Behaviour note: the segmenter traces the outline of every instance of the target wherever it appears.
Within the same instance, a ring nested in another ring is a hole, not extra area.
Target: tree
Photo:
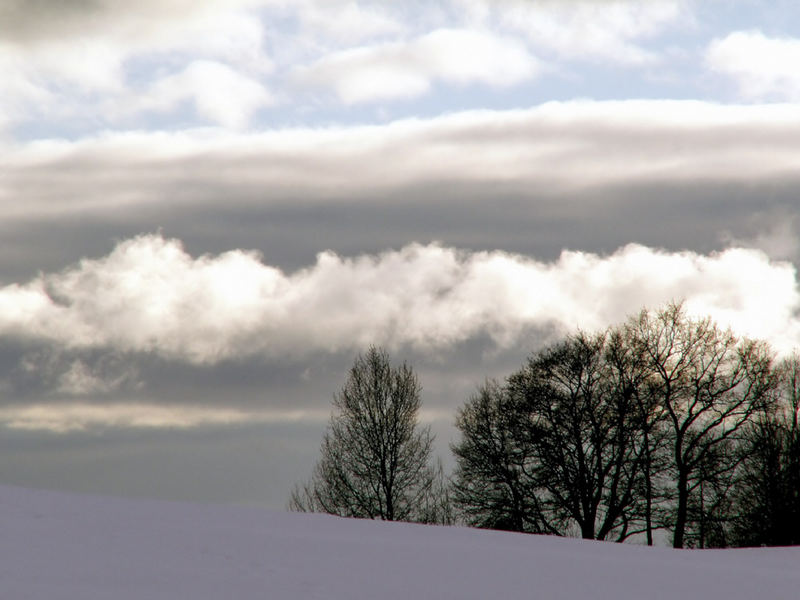
[[[633,390],[618,376],[617,366],[609,362],[607,333],[590,335],[579,333],[533,357],[525,368],[508,379],[511,391],[525,399],[531,422],[526,442],[534,448],[538,464],[539,495],[546,508],[544,512],[550,524],[574,522],[583,538],[624,540],[638,529],[635,525],[639,514],[637,500],[641,480],[644,451]]]
[[[321,445],[321,456],[308,483],[294,488],[289,503],[290,510],[324,512],[343,516],[394,521],[445,522],[450,520],[448,500],[441,467],[430,466],[433,438],[428,427],[420,427],[417,421],[421,387],[412,369],[406,363],[393,368],[385,351],[372,347],[366,353],[357,357],[344,386],[333,398],[334,411]]]
[[[461,441],[451,447],[457,461],[457,468],[452,482],[453,500],[468,524],[476,527],[536,533],[559,533],[558,530],[547,529],[536,494],[536,484],[527,467],[534,459],[531,448],[519,439],[519,423],[524,414],[520,407],[515,406],[505,387],[496,381],[486,381],[457,413],[456,426],[461,431]]]
[[[663,528],[666,521],[663,507],[670,494],[666,475],[669,462],[666,442],[668,437],[665,425],[665,413],[651,395],[647,394],[647,385],[651,375],[645,358],[639,353],[629,331],[624,327],[614,327],[609,332],[606,353],[606,360],[609,366],[609,375],[612,379],[611,388],[633,405],[632,409],[635,413],[634,422],[631,427],[636,438],[634,442],[641,472],[638,476],[638,486],[635,491],[634,505],[629,513],[641,519],[647,545],[652,546],[654,541],[654,531]]]
[[[800,545],[800,427],[797,422],[800,417],[800,355],[795,354],[783,362],[778,370],[780,381],[778,403],[762,412],[746,433],[742,449],[742,465],[736,487],[734,506],[733,544],[738,546],[781,545]]]
[[[461,410],[456,423],[462,438],[453,448],[458,463],[453,482],[454,500],[471,525],[622,541],[641,532],[651,545],[655,529],[671,529],[674,546],[726,546],[749,531],[764,527],[766,515],[775,513],[772,526],[795,532],[800,515],[800,434],[797,423],[800,403],[800,365],[776,369],[767,343],[738,338],[707,319],[689,319],[681,303],[673,303],[655,313],[647,310],[602,334],[578,333],[532,355],[525,366],[501,384],[488,382]],[[778,381],[783,381],[783,409],[774,411]]]
[[[505,385],[487,384],[462,409],[456,423],[463,437],[453,449],[457,459],[453,497],[472,525],[565,535],[574,532],[586,538],[623,540],[641,530],[643,509],[640,501],[646,453],[639,408],[634,387],[637,376],[606,334],[590,335],[578,334],[533,355],[524,368],[510,376]]]
[[[718,521],[718,515],[706,510],[705,495],[713,490],[714,500],[709,507],[718,512],[723,506],[738,463],[737,453],[730,451],[730,444],[740,438],[755,415],[769,405],[775,384],[771,352],[765,343],[739,339],[728,330],[721,330],[709,318],[694,320],[687,316],[682,304],[672,304],[655,313],[645,310],[628,322],[627,331],[638,355],[644,357],[650,374],[646,392],[650,397],[649,403],[663,411],[669,428],[669,442],[675,494],[674,514],[671,524],[674,548],[682,548],[687,540],[687,531]],[[705,545],[701,534],[698,543]]]

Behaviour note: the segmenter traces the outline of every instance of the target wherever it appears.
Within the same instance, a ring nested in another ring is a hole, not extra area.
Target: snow
[[[199,505],[73,495],[0,486],[0,597],[15,600],[105,600],[318,599],[335,600],[423,598],[430,599],[544,598],[549,599],[654,599],[699,598],[710,600],[797,599],[800,588],[800,548],[686,551],[477,530],[343,519],[325,515],[295,514],[232,506]]]

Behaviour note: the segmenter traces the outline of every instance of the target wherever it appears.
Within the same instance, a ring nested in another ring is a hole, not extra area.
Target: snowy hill
[[[86,497],[0,486],[0,598],[12,600],[102,600],[325,599],[329,600],[398,599],[540,598],[545,599],[654,599],[699,598],[706,600],[794,600],[800,596],[800,548],[711,551],[684,551],[475,530],[341,519],[324,515],[293,514],[245,508]]]

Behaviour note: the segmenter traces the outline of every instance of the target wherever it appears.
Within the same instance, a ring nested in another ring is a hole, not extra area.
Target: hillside
[[[0,586],[3,598],[19,600],[102,600],[321,599],[336,600],[430,598],[656,599],[699,598],[706,600],[797,599],[800,588],[800,548],[756,549],[716,551],[684,551],[475,530],[341,519],[324,515],[294,514],[239,507],[183,504],[70,495],[0,486]]]

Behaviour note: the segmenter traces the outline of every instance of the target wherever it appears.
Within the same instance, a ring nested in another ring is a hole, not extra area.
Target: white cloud
[[[0,42],[0,70],[4,73],[0,85],[0,114],[6,113],[6,127],[44,115],[50,119],[86,118],[107,123],[122,112],[117,106],[135,106],[141,82],[150,83],[163,77],[162,68],[174,70],[185,69],[183,82],[191,85],[188,93],[197,94],[199,111],[219,122],[242,123],[241,111],[230,110],[231,100],[225,99],[225,108],[219,97],[226,93],[243,96],[240,106],[252,101],[255,93],[252,85],[246,86],[244,81],[271,73],[274,65],[263,49],[264,30],[260,18],[249,9],[272,2],[236,1],[232,2],[169,0],[162,2],[138,2],[120,6],[118,2],[102,1],[93,3],[64,3],[39,16],[19,2],[13,2],[4,10],[13,31]],[[220,86],[234,84],[230,89],[214,89],[196,72],[198,64],[218,64],[231,72],[215,77]]]
[[[653,62],[658,56],[642,46],[641,41],[659,34],[668,27],[689,18],[688,3],[682,0],[611,0],[599,2],[595,0],[543,0],[536,2],[525,0],[487,1],[497,11],[500,22],[510,29],[524,32],[533,46],[551,51],[564,58],[594,61],[612,61],[617,63],[635,65]]]
[[[21,57],[12,55],[0,48],[0,72],[4,74],[0,79],[0,132],[12,125],[39,111],[46,110],[55,104],[54,95],[42,85],[38,84],[22,74]]]
[[[378,255],[345,259],[328,252],[320,254],[314,266],[289,274],[261,262],[257,254],[236,250],[216,256],[190,257],[177,241],[148,234],[120,243],[112,253],[102,259],[86,260],[60,273],[44,275],[26,284],[0,287],[0,334],[51,342],[67,348],[111,348],[117,351],[149,352],[195,363],[211,363],[247,355],[283,356],[363,348],[372,343],[434,351],[453,346],[479,335],[489,335],[500,348],[515,344],[530,328],[595,329],[617,322],[644,306],[656,307],[674,299],[685,298],[690,312],[711,316],[745,334],[768,339],[782,352],[800,344],[800,292],[795,270],[789,263],[774,263],[757,250],[734,249],[708,256],[688,252],[670,253],[632,244],[607,257],[567,250],[552,264],[501,252],[464,252],[436,245],[413,245]]]
[[[297,70],[296,78],[303,83],[333,87],[341,100],[348,104],[389,99],[416,97],[428,91],[433,82],[440,81],[461,85],[476,83],[492,86],[510,86],[535,77],[540,71],[539,63],[520,42],[484,32],[442,29],[427,34],[407,43],[395,42],[346,50],[326,56],[314,64]]]
[[[180,53],[198,60],[215,60],[234,65],[238,68],[257,75],[270,73],[275,69],[274,61],[265,53],[264,40],[266,33],[264,25],[257,15],[244,12],[221,11],[217,13],[212,13],[187,23],[185,31],[177,33],[170,31],[148,48],[150,53]]]
[[[8,63],[17,64],[16,72],[12,72],[16,80],[46,87],[63,88],[71,86],[89,92],[119,92],[122,88],[122,65],[125,55],[123,50],[108,40],[88,38],[68,41],[56,40],[48,43],[20,49],[8,45],[0,46],[0,52]]]
[[[294,2],[292,8],[296,11],[301,24],[301,29],[305,35],[330,39],[339,44],[349,44],[358,43],[366,39],[404,33],[408,26],[396,18],[387,10],[392,5],[381,3],[368,5],[350,0],[329,0],[322,2],[315,0],[303,0]]]
[[[751,100],[778,99],[794,101],[800,100],[800,38],[771,38],[758,31],[736,31],[723,38],[713,40],[706,51],[706,64],[709,69],[731,78],[737,85],[743,97]]]
[[[237,72],[223,64],[211,61],[194,61],[178,74],[167,76],[154,83],[147,92],[128,107],[127,112],[138,112],[143,110],[168,111],[175,109],[180,102],[188,100],[192,101],[198,114],[220,125],[234,129],[239,129],[247,125],[254,112],[273,103],[274,99],[262,84]]]
[[[50,118],[74,115],[77,108],[75,99],[97,94],[116,95],[124,90],[122,71],[123,55],[118,48],[102,40],[87,39],[65,42],[56,40],[46,45],[19,48],[0,42],[0,129],[34,118],[45,116]]]

